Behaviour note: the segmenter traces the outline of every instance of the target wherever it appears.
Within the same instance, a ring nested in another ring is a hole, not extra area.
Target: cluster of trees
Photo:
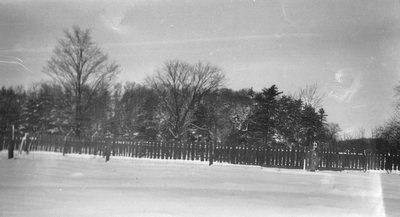
[[[76,101],[73,94],[54,81],[41,82],[33,85],[27,90],[20,88],[7,88],[3,87],[0,91],[1,99],[0,105],[1,135],[8,135],[11,131],[11,124],[15,126],[16,132],[21,134],[27,132],[32,134],[45,133],[60,134],[65,135],[72,132],[76,136],[113,136],[133,138],[144,140],[209,140],[214,138],[221,142],[226,142],[234,144],[243,143],[254,143],[268,145],[275,143],[280,143],[288,145],[306,145],[313,141],[325,142],[334,141],[337,137],[337,130],[330,130],[331,124],[326,124],[326,116],[322,108],[318,110],[308,104],[304,104],[301,99],[285,95],[274,85],[259,92],[247,89],[237,91],[225,88],[202,88],[197,92],[196,87],[188,84],[186,88],[177,84],[153,80],[157,77],[149,77],[153,83],[144,85],[128,82],[124,84],[118,83],[113,85],[112,89],[102,89],[91,97],[81,101],[84,106],[80,114],[76,115]],[[170,64],[183,63],[179,61],[173,61],[165,64],[165,68]],[[167,85],[161,88],[161,84]]]
[[[395,150],[400,151],[400,100],[398,97],[396,102],[395,100],[394,107],[394,111],[392,115],[383,125],[376,128],[372,130],[372,137],[379,145],[384,150],[389,151],[389,150],[393,151]],[[400,96],[400,85],[398,85],[395,89],[396,95],[397,97]]]
[[[336,141],[339,130],[337,124],[327,124],[325,111],[321,106],[321,98],[317,95],[316,86],[308,86],[296,96],[284,94],[274,85],[257,92],[251,89],[235,90],[224,88],[225,76],[220,68],[209,63],[200,62],[193,64],[178,60],[167,61],[154,75],[147,77],[145,84],[127,83],[121,84],[114,81],[121,67],[110,60],[91,39],[89,30],[84,30],[74,26],[71,31],[66,30],[64,38],[60,40],[44,70],[53,80],[34,84],[27,90],[20,88],[2,88],[0,92],[0,130],[4,143],[6,136],[10,134],[10,126],[15,126],[16,132],[68,134],[87,137],[100,136],[126,137],[149,141],[164,140],[213,140],[230,144],[256,144],[266,146],[276,143],[288,145],[309,145],[313,142],[328,143]]]
[[[396,109],[394,115],[381,126],[377,128],[373,131],[372,136],[377,139],[381,140],[381,143],[385,143],[387,147],[388,146],[392,148],[399,149],[400,151],[400,110],[396,105]]]

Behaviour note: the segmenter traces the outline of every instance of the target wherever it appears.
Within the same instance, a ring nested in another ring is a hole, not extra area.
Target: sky
[[[225,0],[213,1],[172,0],[168,1],[154,0],[109,1],[23,0],[0,0],[0,86],[21,85],[28,87],[34,82],[51,79],[42,71],[59,39],[63,38],[63,29],[70,29],[74,25],[91,29],[93,39],[111,59],[121,65],[121,72],[118,77],[118,81],[142,83],[146,77],[153,74],[166,60],[177,59],[193,63],[204,61],[218,66],[225,72],[227,80],[225,86],[236,90],[251,87],[257,91],[275,84],[285,93],[294,93],[308,85],[317,83],[320,94],[324,96],[323,106],[328,115],[328,121],[338,123],[344,133],[356,135],[363,128],[368,137],[372,128],[381,125],[391,116],[396,98],[394,89],[400,80],[400,0],[338,0],[334,1],[306,0],[291,1],[287,0]]]

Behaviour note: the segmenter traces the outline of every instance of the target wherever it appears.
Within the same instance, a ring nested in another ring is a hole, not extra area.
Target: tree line
[[[42,134],[46,133],[82,137],[124,137],[150,141],[212,141],[235,145],[240,144],[256,144],[262,146],[270,146],[274,144],[280,144],[288,146],[307,146],[315,142],[327,145],[333,143],[338,139],[339,125],[327,122],[327,115],[321,105],[321,99],[315,85],[307,86],[295,94],[284,94],[275,84],[256,92],[252,89],[233,90],[223,87],[226,81],[224,73],[219,67],[206,62],[190,63],[179,60],[166,61],[153,75],[148,76],[143,85],[132,82],[119,83],[115,80],[121,68],[117,63],[110,61],[108,57],[92,39],[90,31],[75,26],[70,30],[65,30],[63,39],[59,39],[50,59],[42,70],[53,79],[36,83],[26,89],[19,87],[2,87],[0,91],[0,133],[3,145],[10,136],[13,125],[16,133]]]

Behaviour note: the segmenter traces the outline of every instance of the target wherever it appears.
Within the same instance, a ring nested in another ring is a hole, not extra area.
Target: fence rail
[[[90,139],[85,138],[81,139],[71,137],[67,138],[62,136],[48,135],[42,135],[35,137],[30,137],[26,142],[24,148],[33,151],[43,151],[60,152],[66,154],[72,153],[96,155],[106,155],[108,151],[113,156],[122,156],[138,158],[169,159],[207,161],[214,161],[224,163],[251,165],[258,165],[268,167],[291,168],[309,168],[310,151],[306,148],[302,147],[269,147],[247,146],[230,146],[218,144],[213,147],[210,143],[200,142],[187,143],[171,142],[150,142],[130,140],[102,139],[98,138]],[[398,153],[385,154],[379,153],[366,153],[338,152],[331,149],[323,149],[318,151],[320,170],[384,170],[387,165],[391,164],[392,170],[400,170],[400,157]],[[15,149],[18,149],[21,143],[21,138],[17,138],[15,142]],[[1,148],[5,149],[4,142]]]

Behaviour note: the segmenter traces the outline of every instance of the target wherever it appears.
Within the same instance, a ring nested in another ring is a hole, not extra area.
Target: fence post
[[[215,141],[215,139],[212,139],[209,149],[209,166],[211,166],[213,164],[215,151],[216,146]]]
[[[171,150],[172,142],[167,142],[169,143],[165,143],[167,144],[166,149],[166,159],[172,159],[170,158],[171,154]]]
[[[155,156],[156,159],[160,159],[160,155],[161,149],[160,142],[155,142],[156,155]]]
[[[205,148],[204,154],[205,156],[205,161],[209,161],[209,149],[210,148],[209,144],[210,146],[209,142],[205,141],[204,140]]]
[[[196,159],[196,150],[197,146],[196,142],[191,142],[190,145],[190,160],[192,160],[192,161]]]
[[[160,142],[160,155],[161,159],[164,159],[165,157],[165,152],[166,154],[165,150],[166,142]]]
[[[303,170],[306,170],[307,166],[306,165],[307,161],[306,160],[306,147],[304,147],[302,151],[303,151],[302,155],[303,159]]]
[[[12,129],[11,140],[9,144],[8,145],[8,159],[10,159],[14,158],[14,125],[12,125]]]
[[[62,151],[64,157],[67,151],[67,137],[65,136],[63,140],[63,144],[64,142],[63,147],[63,153]]]

